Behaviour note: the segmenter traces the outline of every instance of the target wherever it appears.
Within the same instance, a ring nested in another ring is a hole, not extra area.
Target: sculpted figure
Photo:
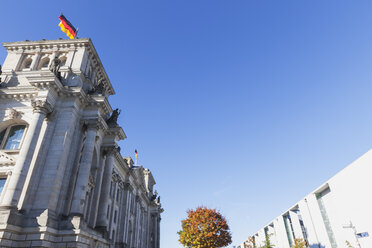
[[[112,113],[111,117],[105,122],[107,123],[109,127],[114,127],[118,125],[117,123],[118,117],[121,111],[121,109],[120,111],[117,107]]]
[[[95,85],[92,89],[87,92],[89,94],[95,94],[93,93],[103,94],[105,90],[104,84],[103,84],[101,80],[97,85]]]
[[[49,69],[50,69],[51,72],[59,79],[61,79],[61,75],[59,71],[61,65],[61,61],[56,55],[52,62]]]

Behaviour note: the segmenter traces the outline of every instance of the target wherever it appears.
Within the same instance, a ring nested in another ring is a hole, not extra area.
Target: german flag
[[[61,14],[59,17],[60,21],[59,26],[64,33],[66,33],[66,34],[70,39],[74,39],[76,36],[76,30],[74,26],[66,19],[64,15]]]

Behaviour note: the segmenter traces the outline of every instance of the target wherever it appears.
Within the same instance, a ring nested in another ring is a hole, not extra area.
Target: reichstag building
[[[117,123],[120,111],[111,107],[107,97],[115,93],[91,40],[86,38],[69,40],[64,39],[2,43],[8,54],[1,69],[0,102],[0,247],[117,247],[140,248],[159,248],[160,218],[163,210],[160,203],[160,198],[154,189],[155,180],[150,170],[141,166],[137,166],[130,157],[122,157],[117,142],[126,138],[124,131]]]

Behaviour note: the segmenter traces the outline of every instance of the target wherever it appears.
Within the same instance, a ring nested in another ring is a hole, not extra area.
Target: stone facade
[[[0,183],[1,190],[0,201],[0,247],[106,247],[159,248],[161,203],[153,188],[155,181],[150,171],[142,166],[135,166],[131,158],[121,156],[117,141],[127,138],[124,131],[117,123],[118,111],[113,111],[108,101],[108,97],[115,93],[92,43],[90,39],[60,40],[50,40],[3,43],[8,53],[2,68],[0,91]]]

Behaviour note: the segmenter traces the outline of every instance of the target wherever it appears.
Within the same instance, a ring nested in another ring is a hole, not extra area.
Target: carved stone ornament
[[[14,157],[10,155],[0,151],[0,165],[14,165],[16,161]]]
[[[52,111],[52,107],[51,104],[44,100],[33,100],[32,99],[31,104],[34,110],[34,112],[41,112],[45,114],[47,114],[51,112]]]
[[[17,119],[21,117],[22,112],[18,111],[14,109],[10,109],[9,112],[9,119]]]
[[[125,189],[125,183],[122,181],[120,181],[119,184],[119,188],[123,190]]]
[[[112,179],[114,182],[118,182],[122,181],[119,175],[114,171],[112,173]]]

